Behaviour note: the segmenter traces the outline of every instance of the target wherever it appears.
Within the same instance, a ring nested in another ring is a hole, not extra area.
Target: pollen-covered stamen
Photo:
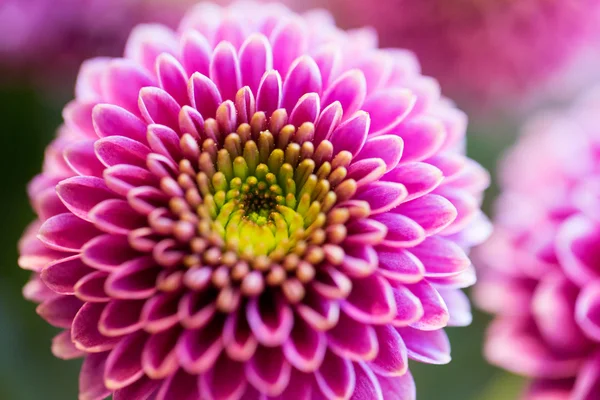
[[[199,140],[187,133],[182,136],[180,146],[184,158],[180,161],[177,179],[163,178],[163,190],[171,197],[170,210],[176,217],[171,229],[177,240],[187,244],[189,253],[182,261],[190,270],[211,268],[211,284],[222,291],[217,305],[223,312],[237,302],[236,292],[250,297],[259,294],[267,287],[279,287],[290,302],[300,301],[305,295],[305,285],[315,277],[321,264],[341,264],[345,253],[339,245],[347,235],[345,224],[353,215],[352,204],[341,208],[338,203],[352,198],[357,189],[356,181],[346,178],[352,155],[347,151],[334,152],[333,144],[326,139],[314,145],[315,127],[309,122],[297,126],[289,125],[286,110],[277,110],[268,118],[261,112],[254,113],[249,123],[240,123],[233,133],[226,117],[232,102],[224,102],[217,111],[217,118],[205,120],[203,137]]]

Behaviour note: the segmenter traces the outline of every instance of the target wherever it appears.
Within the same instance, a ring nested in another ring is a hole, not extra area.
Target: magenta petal
[[[599,340],[600,336],[600,284],[596,281],[585,286],[578,297],[576,305],[576,315],[577,321],[582,328],[586,335],[595,340]]]
[[[358,188],[375,181],[382,177],[386,171],[386,163],[380,158],[367,158],[362,160],[353,162],[347,169],[348,171],[347,178],[355,180]]]
[[[441,231],[453,222],[457,215],[456,208],[445,198],[441,196],[433,194],[429,194],[408,202],[401,204],[393,212],[405,215],[420,225],[424,229],[428,236],[432,235]]]
[[[373,219],[369,219],[363,218],[350,222],[347,227],[347,237],[344,244],[346,249],[351,253],[355,253],[360,249],[352,250],[356,246],[360,246],[362,250],[366,244],[371,246],[376,245],[382,242],[386,236],[387,232],[387,227],[382,223]],[[362,259],[372,259],[373,257],[369,257],[361,256]],[[350,254],[351,258],[354,255]]]
[[[368,97],[363,106],[362,109],[366,111],[372,116],[373,122],[371,126],[369,134],[373,136],[378,136],[393,131],[406,117],[412,109],[416,101],[416,97],[411,91],[404,89],[390,89],[379,91]]]
[[[221,336],[222,320],[215,320],[207,327],[196,330],[187,330],[180,336],[176,349],[178,361],[183,367],[187,371],[191,374],[199,374],[204,373],[212,367],[223,350],[223,344]]]
[[[73,100],[67,104],[63,110],[62,115],[66,126],[75,131],[79,134],[87,137],[91,139],[95,139],[96,135],[92,121],[92,110],[97,103],[94,101],[86,102],[79,100]]]
[[[382,389],[376,376],[369,366],[363,362],[354,363],[354,367],[356,375],[356,382],[355,389],[352,395],[351,399],[358,400],[368,399],[377,400],[384,400],[384,396]]]
[[[600,353],[596,352],[585,364],[579,372],[575,384],[572,394],[573,398],[589,400],[600,397]]]
[[[54,356],[61,359],[66,360],[82,357],[86,353],[76,348],[74,344],[71,339],[71,330],[64,330],[59,334],[55,336],[52,340],[52,344],[51,349]]]
[[[370,118],[368,114],[362,111],[359,111],[352,117],[341,124],[333,131],[329,139],[333,145],[334,153],[338,153],[344,150],[349,152],[354,156],[359,153],[366,140],[370,122]]]
[[[408,286],[409,290],[419,299],[422,305],[424,313],[420,320],[410,325],[412,327],[421,330],[426,330],[428,331],[440,329],[446,326],[449,320],[449,314],[448,309],[443,299],[436,289],[429,283],[425,280]]]
[[[302,96],[308,93],[315,93],[320,96],[322,88],[321,75],[318,67],[314,60],[309,56],[305,55],[297,59],[292,65],[289,72],[285,77],[283,87],[283,92],[282,105],[287,111],[291,113],[293,108]]]
[[[587,347],[586,338],[575,320],[577,310],[575,306],[576,302],[583,294],[578,287],[566,278],[562,273],[558,274],[547,273],[543,280],[539,282],[535,289],[531,302],[529,306],[537,327],[544,340],[551,346],[557,346],[583,352]]]
[[[299,20],[291,19],[285,21],[284,19],[273,31],[270,36],[269,40],[272,46],[273,56],[273,69],[280,72],[282,76],[286,76],[291,65],[297,58],[306,52],[308,37],[305,26],[301,24]]]
[[[147,340],[142,351],[141,358],[141,363],[145,374],[152,379],[162,379],[176,372],[179,365],[177,361],[175,346],[181,332],[180,327],[175,327],[169,330],[154,334]]]
[[[88,140],[86,141],[79,141],[69,144],[63,152],[64,159],[71,169],[78,175],[101,177],[105,167],[98,159],[96,156],[94,146],[95,140]]]
[[[320,111],[320,101],[319,96],[315,93],[307,93],[300,98],[290,114],[289,121],[293,126],[300,127],[304,123],[309,122],[314,124]]]
[[[88,302],[106,302],[110,299],[104,289],[108,273],[103,271],[97,271],[86,275],[77,282],[74,287],[75,295],[82,300]]]
[[[289,382],[292,368],[285,358],[280,348],[275,347],[271,348],[259,346],[253,358],[246,364],[245,369],[247,379],[257,390],[269,396],[278,396],[284,391]]]
[[[118,390],[113,393],[113,400],[128,400],[132,399],[141,400],[148,400],[157,390],[162,382],[160,381],[150,379],[146,377],[141,378],[132,384],[122,389]]]
[[[105,287],[107,293],[113,298],[128,299],[144,299],[149,297],[156,292],[156,282],[158,274],[162,269],[149,257],[144,257],[131,260],[121,265],[121,267],[110,275],[106,282]]]
[[[340,102],[346,119],[351,116],[362,107],[366,94],[366,81],[363,73],[359,70],[354,69],[346,72],[334,81],[328,89],[323,93],[323,106],[327,106],[336,101]],[[370,129],[367,126],[367,131]]]
[[[389,247],[399,247],[401,248],[412,247],[422,242],[425,238],[425,232],[421,226],[411,219],[403,215],[390,212],[373,216],[373,219],[381,223],[387,227],[387,233],[384,240],[381,243]]]
[[[255,337],[263,344],[267,346],[273,346],[282,344],[288,338],[293,326],[293,314],[291,308],[283,299],[278,296],[273,297],[267,294],[263,294],[260,298],[251,298],[248,303],[246,311],[249,324]]]
[[[179,61],[172,55],[167,53],[163,53],[157,58],[156,67],[159,83],[162,89],[171,95],[180,106],[183,106],[189,104],[189,99],[187,91],[187,84],[188,76]]]
[[[356,376],[354,368],[351,361],[339,357],[328,350],[321,367],[315,374],[316,381],[320,390],[326,398],[350,399],[356,384]]]
[[[375,271],[378,265],[378,255],[373,247],[359,242],[355,243],[350,242],[349,245],[344,247],[345,253],[341,267],[344,273],[351,277],[357,277],[357,278],[369,276]]]
[[[424,308],[421,300],[406,287],[401,285],[392,288],[398,312],[390,324],[396,327],[406,327],[420,320],[424,314]]]
[[[274,111],[280,107],[280,105],[282,94],[282,86],[281,77],[275,69],[271,71],[267,71],[263,76],[260,82],[256,98],[256,105],[257,111],[263,111],[267,115],[271,115]]]
[[[105,234],[97,237],[87,243],[82,249],[83,254],[81,259],[88,265],[100,270],[111,272],[125,262],[135,257],[137,253],[130,247],[126,236],[122,235],[115,235]]]
[[[105,308],[105,304],[93,303],[85,303],[76,315],[72,325],[72,339],[76,347],[87,352],[96,353],[103,352],[111,349],[119,342],[120,338],[103,336],[98,329],[98,325],[101,314]]]
[[[141,364],[141,354],[148,337],[145,333],[139,332],[136,334],[130,335],[119,342],[111,352],[107,359],[104,374],[104,378],[106,387],[112,390],[117,390],[123,388],[132,384],[141,378],[144,374]]]
[[[74,294],[74,287],[78,280],[87,274],[93,272],[93,269],[92,269],[83,263],[79,254],[73,256],[61,259],[51,263],[42,270],[41,277],[44,283],[55,292],[61,294]]]
[[[43,223],[39,230],[38,236],[39,240],[52,249],[63,251],[70,251],[74,252],[78,251],[91,239],[98,235],[99,231],[91,224],[70,213],[63,213],[50,218]]]
[[[312,374],[307,374],[300,372],[296,369],[293,369],[289,383],[284,391],[278,396],[268,398],[271,400],[286,400],[290,399],[299,400],[313,400],[313,384],[314,380]]]
[[[140,167],[145,167],[146,156],[150,153],[150,149],[146,146],[135,140],[120,136],[110,136],[96,141],[95,146],[95,151],[98,158],[107,168],[119,164],[127,164]]]
[[[308,291],[307,295],[301,304],[297,305],[297,312],[304,320],[316,330],[323,331],[330,329],[336,324],[339,318],[340,310],[338,302],[335,300],[326,299],[312,291]]]
[[[122,107],[136,115],[138,112],[138,97],[140,89],[147,86],[154,86],[153,78],[143,69],[134,62],[130,60],[122,59],[113,59],[110,63],[103,76],[102,85],[102,89],[106,102],[112,104]]]
[[[368,277],[353,279],[353,283],[352,290],[346,301],[342,302],[342,310],[356,320],[368,324],[377,324],[388,323],[393,319],[397,312],[396,305],[394,299],[392,288],[385,278],[374,274]]]
[[[385,400],[417,400],[415,382],[409,370],[405,374],[399,377],[387,377],[379,376],[377,377],[383,393],[385,393]]]
[[[179,370],[167,378],[162,385],[156,397],[156,400],[170,400],[174,399],[181,400],[196,400],[200,398],[198,379],[197,375],[187,373],[182,369]]]
[[[338,76],[342,61],[342,51],[334,44],[323,46],[315,52],[313,56],[321,72],[324,89],[329,87],[332,80]]]
[[[139,118],[135,115],[121,107],[109,104],[99,104],[93,108],[93,120],[95,131],[99,137],[122,136],[146,144],[146,124]]]
[[[218,88],[211,79],[201,73],[195,72],[191,77],[188,86],[188,91],[191,103],[192,106],[198,110],[204,119],[215,117],[217,108],[222,102],[222,98]]]
[[[74,296],[66,296],[58,296],[47,300],[40,304],[36,309],[37,313],[48,322],[54,326],[62,328],[69,328],[71,325],[75,316],[81,308],[83,304],[79,299]]]
[[[385,173],[395,168],[400,161],[403,153],[404,143],[400,137],[393,135],[383,135],[381,136],[368,138],[365,143],[360,152],[354,160],[355,161],[372,158],[378,158],[384,161],[386,166]]]
[[[600,277],[600,271],[597,264],[600,239],[600,225],[582,216],[577,215],[570,218],[562,224],[556,238],[556,244],[557,256],[560,262],[564,267],[565,274],[576,283],[583,285]]]
[[[436,236],[431,236],[410,251],[417,257],[418,257],[425,267],[426,276],[431,277],[447,277],[460,274],[470,265],[470,260],[459,246],[449,240]]]
[[[368,364],[371,369],[379,375],[388,377],[403,376],[408,370],[408,365],[407,350],[402,338],[396,329],[388,325],[374,327],[377,335],[377,340],[379,344],[379,350],[376,358]]]
[[[291,333],[289,338],[284,343],[282,347],[283,353],[290,364],[300,371],[308,373],[313,372],[319,368],[324,358],[328,343],[324,333],[315,330],[301,318],[296,318],[294,324],[294,328]]]
[[[115,234],[127,234],[131,231],[145,226],[146,220],[143,216],[134,211],[126,201],[117,199],[109,199],[99,203],[89,211],[88,216],[95,226],[108,233]]]
[[[385,246],[378,246],[377,250],[379,262],[379,273],[390,280],[401,283],[413,283],[418,282],[424,278],[425,272],[425,268],[420,260],[407,250],[394,248]]]
[[[138,167],[130,165],[115,165],[105,170],[103,175],[106,185],[114,192],[123,196],[127,196],[128,192],[136,187],[143,186],[153,186],[156,182],[156,177],[145,168]]]
[[[177,101],[167,92],[159,88],[153,87],[146,87],[141,89],[138,102],[141,114],[147,124],[159,124],[164,125],[173,129],[177,129],[178,127],[179,114],[181,107]]]
[[[315,130],[315,136],[314,141],[316,146],[322,141],[330,138],[332,133],[337,127],[342,120],[343,112],[340,103],[336,101],[324,108],[316,123]]]
[[[369,184],[359,189],[357,193],[354,197],[355,200],[363,200],[369,203],[371,210],[371,214],[379,214],[391,210],[403,202],[407,195],[406,189],[403,185],[398,183],[377,181]]]
[[[181,318],[177,311],[181,300],[181,292],[161,292],[163,293],[156,294],[148,299],[141,312],[141,320],[146,331],[153,333],[157,333],[177,325]]]
[[[443,329],[431,331],[422,331],[414,328],[406,327],[397,329],[406,345],[409,358],[421,362],[431,364],[446,364],[451,361],[450,352],[450,344],[447,336]]]
[[[111,394],[111,391],[105,387],[103,380],[103,375],[105,368],[108,353],[91,354],[84,359],[79,376],[79,400],[103,400]]]
[[[156,60],[159,54],[164,53],[175,54],[177,47],[177,37],[174,31],[163,25],[157,24],[140,24],[133,29],[129,37],[125,47],[125,57],[132,60],[146,68],[149,71],[154,72]]]
[[[379,345],[375,328],[362,322],[358,322],[343,312],[342,313],[336,326],[327,332],[327,338],[329,349],[340,357],[354,361],[368,361],[372,360],[376,357],[379,350]]]
[[[259,33],[256,33],[249,36],[240,48],[239,59],[242,80],[242,84],[249,87],[253,93],[257,93],[258,88],[262,77],[265,72],[272,69],[273,56],[272,55],[271,44],[265,36]]]
[[[96,57],[87,60],[83,62],[78,73],[75,90],[76,98],[84,100],[94,100],[98,99],[100,91],[101,91],[100,84],[102,73],[106,68],[110,62],[110,58]]]
[[[350,291],[353,284],[346,274],[331,266],[326,266],[317,272],[316,276],[312,283],[312,287],[315,292],[328,299],[341,299],[346,298]]]
[[[114,195],[101,178],[89,177],[73,177],[62,181],[56,187],[57,193],[61,200],[70,211],[77,216],[85,220],[90,220],[88,212],[99,203],[103,201],[114,197]]]
[[[225,323],[223,333],[223,340],[227,354],[231,359],[242,362],[248,361],[254,354],[258,346],[258,342],[252,333],[245,314],[241,308],[238,311],[229,315]]]
[[[209,399],[214,400],[236,400],[241,399],[247,385],[245,373],[244,364],[230,359],[223,353],[217,360],[212,368],[200,378],[202,390],[206,391]]]
[[[209,68],[210,78],[214,81],[220,92],[222,100],[234,100],[236,93],[241,86],[241,75],[239,62],[237,56],[236,50],[231,43],[223,41],[218,44],[214,50]]]
[[[140,317],[141,312],[145,302],[144,300],[111,300],[104,309],[99,319],[98,328],[103,335],[111,337],[115,337],[133,333],[137,331],[143,326],[143,322]]]
[[[402,138],[405,146],[402,160],[403,163],[415,161],[421,161],[435,154],[443,144],[446,137],[446,132],[443,125],[439,120],[431,118],[422,118],[413,120],[401,126],[403,128],[393,132]]]
[[[449,288],[437,288],[437,289],[448,309],[450,314],[450,318],[448,321],[448,326],[467,326],[471,324],[472,320],[471,308],[469,299],[465,293],[459,289]]]
[[[197,72],[206,76],[209,72],[209,66],[212,53],[212,49],[205,36],[194,30],[189,30],[182,35],[181,44],[181,56],[182,63],[189,76]]]
[[[386,181],[390,181],[400,183],[404,185],[408,193],[408,195],[405,201],[409,201],[420,197],[434,190],[443,180],[443,172],[430,164],[417,162],[402,163],[394,169],[386,174],[382,179]]]

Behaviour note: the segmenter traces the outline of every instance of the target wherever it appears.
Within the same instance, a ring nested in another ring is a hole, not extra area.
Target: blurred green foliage
[[[61,119],[61,109],[66,99],[43,99],[33,89],[22,87],[2,87],[0,91],[0,152],[0,170],[2,174],[1,218],[2,240],[0,244],[0,340],[0,399],[23,400],[69,400],[77,398],[77,382],[79,362],[57,360],[50,352],[51,339],[58,330],[51,327],[35,314],[35,306],[22,298],[21,291],[30,274],[17,266],[17,242],[26,225],[34,218],[26,196],[26,183],[40,170],[45,146],[50,142]],[[522,380],[507,375],[487,365],[481,355],[482,340],[488,317],[476,312],[473,324],[467,328],[449,329],[453,350],[453,362],[446,366],[412,365],[418,388],[418,399],[423,400],[506,400],[517,398]],[[474,129],[470,135],[469,154],[487,168],[492,169],[501,150],[509,144],[513,137],[514,128],[493,127],[494,132],[486,132],[491,128],[483,126]],[[496,191],[493,186],[484,205],[487,211]]]

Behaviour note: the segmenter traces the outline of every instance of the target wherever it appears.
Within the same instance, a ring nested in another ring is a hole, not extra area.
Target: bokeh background
[[[56,331],[35,314],[35,306],[22,298],[21,290],[28,278],[28,273],[17,266],[17,242],[26,225],[34,218],[26,196],[26,184],[40,169],[44,149],[53,137],[55,129],[61,124],[61,109],[72,96],[74,79],[81,57],[107,53],[119,54],[124,38],[118,34],[110,39],[109,47],[101,40],[102,45],[86,47],[86,55],[65,57],[48,55],[31,70],[23,61],[1,51],[8,37],[0,35],[0,168],[2,179],[0,186],[0,340],[0,399],[29,400],[68,400],[77,398],[78,362],[54,359],[50,351],[50,342]],[[523,380],[489,366],[481,355],[482,343],[489,317],[476,311],[471,327],[448,329],[452,344],[453,362],[445,366],[434,366],[415,364],[411,367],[417,383],[419,400],[503,400],[516,399],[523,384]],[[489,111],[483,117],[479,111],[466,106],[472,121],[469,131],[468,154],[494,174],[496,163],[502,153],[514,140],[524,116],[535,108],[547,106],[550,101],[542,101],[525,112]],[[560,101],[568,101],[567,90],[562,90],[569,81],[560,79],[560,83],[543,93],[561,92],[564,96]],[[489,214],[497,189],[494,183],[487,193],[484,209]],[[591,61],[579,62],[580,68],[594,69]],[[112,18],[109,11],[96,14],[97,19]],[[0,18],[3,10],[11,0],[0,0]],[[291,6],[304,9],[307,3],[303,2]],[[131,24],[139,20],[134,18],[123,23]],[[548,100],[556,100],[555,96],[547,95]],[[52,48],[43,51],[62,51]]]

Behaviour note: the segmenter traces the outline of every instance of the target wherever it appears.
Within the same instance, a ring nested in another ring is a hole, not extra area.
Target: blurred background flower
[[[485,353],[489,361],[513,372],[535,378],[527,394],[530,399],[560,398],[579,399],[600,399],[600,267],[598,258],[600,246],[600,198],[598,150],[600,146],[599,116],[600,106],[600,91],[594,90],[565,112],[546,112],[532,119],[525,128],[522,136],[503,160],[500,176],[502,193],[497,201],[495,216],[495,232],[492,238],[477,251],[480,264],[480,280],[475,291],[477,302],[488,311],[498,315],[488,330]]]
[[[64,362],[50,354],[50,338],[57,332],[34,314],[35,306],[22,299],[21,289],[29,274],[16,267],[17,253],[15,245],[25,225],[34,218],[27,200],[25,185],[38,172],[44,149],[61,122],[61,110],[72,94],[76,72],[83,58],[96,55],[120,55],[131,26],[138,22],[158,20],[173,26],[189,3],[185,0],[76,1],[5,0],[0,2],[0,119],[2,124],[0,168],[4,171],[1,203],[5,211],[0,216],[3,229],[0,258],[4,267],[0,273],[0,337],[4,351],[0,359],[0,398],[38,400],[40,396],[52,400],[75,399],[77,394],[78,361]],[[467,1],[445,1],[439,6],[440,0],[413,0],[400,10],[392,3],[363,1],[370,6],[358,11],[350,1],[335,0],[287,1],[294,9],[304,10],[315,5],[329,7],[343,27],[356,26],[364,22],[376,26],[385,38],[383,45],[396,45],[393,31],[402,32],[404,22],[412,33],[407,41],[414,44],[418,53],[419,35],[425,35],[428,46],[424,52],[424,74],[438,74],[445,82],[441,91],[458,101],[474,120],[484,108],[492,118],[469,127],[468,155],[493,172],[498,158],[516,137],[518,122],[513,115],[527,116],[531,107],[555,101],[567,102],[581,88],[598,78],[597,32],[586,29],[595,15],[595,1],[530,1],[531,7],[541,12],[497,14],[508,26],[493,25],[500,34],[487,48],[488,33],[466,41],[467,48],[460,46],[461,29],[454,29],[445,16],[463,16]],[[483,333],[489,317],[475,311],[472,326],[447,330],[453,346],[453,362],[443,367],[412,365],[411,370],[419,384],[419,399],[502,400],[516,398],[521,391],[522,380],[488,365],[482,356]],[[523,9],[526,0],[480,1],[481,9]],[[460,70],[459,79],[446,78],[444,64],[439,70],[427,65],[449,55],[451,71]],[[469,20],[471,29],[491,27],[479,11]],[[483,208],[487,211],[498,191],[494,183],[486,196]],[[458,34],[448,34],[435,23],[442,17],[447,21],[442,26]],[[454,59],[459,50],[466,53],[465,61]],[[500,74],[500,78],[484,78],[489,71]],[[516,73],[517,79],[502,77],[507,71]],[[514,15],[536,17],[512,19]],[[450,42],[452,52],[443,49]],[[374,17],[385,6],[385,12]],[[418,14],[409,12],[412,6]]]
[[[539,91],[550,93],[550,83],[556,85],[573,65],[574,60],[591,43],[597,44],[600,3],[595,0],[453,0],[381,0],[376,3],[360,0],[323,0],[333,9],[342,27],[369,25],[378,29],[381,45],[406,48],[415,52],[422,64],[424,73],[438,79],[447,94],[469,110],[490,114],[501,110],[510,114],[517,112],[516,101],[522,106],[534,99],[539,102],[548,98],[539,96]],[[577,71],[581,79],[581,68]]]

